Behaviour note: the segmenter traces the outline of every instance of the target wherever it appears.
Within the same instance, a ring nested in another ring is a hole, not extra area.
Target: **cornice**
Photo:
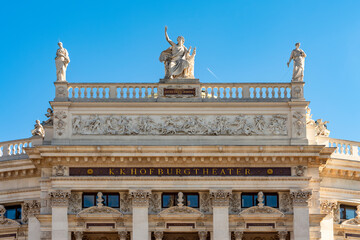
[[[355,180],[360,181],[360,169],[355,170],[341,169],[326,167],[321,170],[320,175],[321,177],[325,177],[341,179]]]

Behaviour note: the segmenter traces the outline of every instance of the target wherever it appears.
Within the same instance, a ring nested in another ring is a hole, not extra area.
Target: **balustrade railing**
[[[26,153],[24,148],[33,146],[32,145],[31,141],[28,137],[27,139],[23,139],[10,141],[4,142],[0,142],[0,161],[6,159],[8,159],[12,157],[15,157],[23,155],[26,156]]]
[[[329,138],[329,147],[336,147],[335,151],[332,155],[332,157],[337,158],[347,159],[354,160],[360,160],[360,142],[349,141],[345,140]]]
[[[296,88],[297,94],[292,94],[293,83],[200,83],[200,88],[202,101],[284,101],[295,98],[303,98],[302,85],[298,84]],[[160,83],[63,83],[67,85],[59,88],[66,87],[65,95],[59,95],[59,90],[56,95],[62,99],[67,99],[71,101],[156,101],[162,94],[158,93]],[[60,90],[60,94],[64,94],[64,90]]]

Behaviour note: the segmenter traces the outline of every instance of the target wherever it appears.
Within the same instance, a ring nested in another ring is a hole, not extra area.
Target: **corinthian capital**
[[[321,212],[323,213],[328,214],[331,213],[332,215],[338,206],[337,202],[333,201],[324,200],[323,201],[322,200],[320,204]]]
[[[151,191],[149,190],[130,190],[130,195],[132,199],[132,205],[136,207],[148,207],[149,205],[149,199],[151,196]]]
[[[67,207],[69,202],[69,199],[71,195],[71,193],[67,191],[57,190],[55,191],[49,193],[49,194],[51,202],[51,206],[54,207]]]
[[[40,202],[36,200],[32,200],[30,201],[25,201],[23,207],[24,214],[28,216],[28,217],[32,217],[38,214],[40,214],[40,210],[41,206]]]
[[[293,205],[294,207],[299,206],[308,206],[308,202],[310,199],[312,195],[312,191],[310,190],[292,190],[290,194],[293,201]]]
[[[210,193],[210,198],[211,196],[213,206],[229,206],[229,201],[230,197],[232,194],[231,190],[211,190]]]

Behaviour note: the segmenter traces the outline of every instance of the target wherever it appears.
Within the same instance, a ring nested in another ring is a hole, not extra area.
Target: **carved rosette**
[[[157,232],[154,232],[154,236],[156,240],[162,240],[163,238],[163,234],[164,236],[163,232],[159,231],[155,231]]]
[[[66,123],[65,119],[67,118],[67,115],[65,111],[58,111],[54,113],[54,119],[55,117],[54,125],[56,133],[60,136],[65,132]]]
[[[331,214],[333,215],[335,211],[338,206],[337,202],[330,201],[326,200],[322,201],[321,201],[320,205],[321,211],[322,213],[327,214]]]
[[[130,191],[130,195],[132,199],[132,206],[135,207],[149,207],[149,199],[151,196],[151,191],[145,190],[136,190],[134,191]]]
[[[230,196],[232,195],[231,190],[215,190],[210,192],[210,196],[212,200],[212,203],[213,207],[228,207],[229,205]]]
[[[70,192],[59,190],[57,190],[49,193],[51,204],[52,207],[68,207],[69,201],[70,196],[71,196]]]
[[[290,193],[290,195],[293,201],[293,206],[296,207],[306,207],[309,205],[309,201],[312,195],[312,194],[311,190],[295,190]]]
[[[199,239],[202,240],[206,240],[208,235],[208,232],[206,231],[200,231],[199,233],[198,231]]]
[[[235,231],[234,234],[235,240],[242,240],[243,238],[243,232],[241,231]]]
[[[121,240],[126,240],[128,235],[129,234],[125,231],[120,231],[118,232],[119,238]]]
[[[23,205],[23,222],[27,222],[28,220],[28,218],[33,217],[36,215],[40,214],[40,210],[41,206],[40,202],[36,200],[31,200],[33,201],[25,201]]]

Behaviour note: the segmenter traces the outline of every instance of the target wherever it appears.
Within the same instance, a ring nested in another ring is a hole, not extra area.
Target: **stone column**
[[[119,238],[119,240],[126,240],[127,238],[127,232],[125,231],[120,231],[118,232]]]
[[[206,231],[200,231],[199,233],[198,231],[199,239],[200,240],[206,240],[208,235],[208,232]]]
[[[24,206],[23,204],[24,212],[28,213],[27,214],[28,220],[28,239],[31,240],[40,240],[41,232],[40,227],[40,223],[38,219],[37,220],[36,215],[40,214],[40,202],[36,201],[38,200],[33,200],[31,201],[25,201]]]
[[[163,238],[163,232],[159,231],[155,231],[157,232],[154,232],[154,236],[156,240],[162,240]]]
[[[75,232],[74,233],[75,240],[82,240],[83,238],[83,232],[79,231]]]
[[[241,231],[236,231],[234,232],[235,240],[242,240],[243,238],[243,232]]]
[[[58,191],[51,192],[49,193],[50,197],[51,204],[52,210],[52,240],[69,240],[68,225],[68,214],[67,216],[68,208],[68,204],[71,193],[66,191],[56,190]]]
[[[132,205],[133,209],[132,213],[133,221],[133,240],[144,240],[148,239],[149,235],[148,213],[149,201],[149,199],[151,195],[151,191],[145,190],[130,190],[130,195],[132,199]]]
[[[230,240],[229,223],[229,199],[231,195],[231,190],[212,190],[211,189],[210,194],[212,200],[213,210],[213,239]]]
[[[338,207],[337,202],[332,202],[327,200],[323,200],[320,205],[321,213],[326,214],[327,214],[322,220],[320,223],[321,231],[320,229],[321,235],[321,239],[324,240],[333,240],[334,238],[334,230],[333,226],[334,222],[334,214],[336,210]]]
[[[310,228],[309,209],[308,202],[312,195],[312,194],[311,190],[294,190],[292,191],[291,192],[291,197],[293,201],[293,213],[294,211],[293,217],[294,239],[295,240],[309,240],[310,238]]]
[[[278,232],[279,240],[286,240],[287,234],[288,236],[288,232],[286,231],[280,231]]]

